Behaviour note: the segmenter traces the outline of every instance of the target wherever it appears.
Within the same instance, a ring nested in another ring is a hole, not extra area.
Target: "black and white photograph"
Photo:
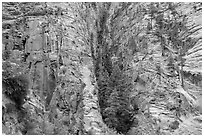
[[[14,0],[14,2],[10,1],[1,2],[2,36],[1,56],[2,74],[1,95],[2,101],[2,124],[2,135],[202,135],[202,1],[188,2],[175,1],[171,2],[141,1],[129,2],[105,1],[101,2],[97,1],[88,2],[82,1],[51,1],[19,2]]]

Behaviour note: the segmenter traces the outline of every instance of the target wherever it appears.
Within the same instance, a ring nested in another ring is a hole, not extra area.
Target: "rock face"
[[[24,60],[26,64],[29,82],[29,96],[28,94],[29,101],[25,105],[26,109],[30,109],[34,117],[38,117],[33,121],[36,122],[40,119],[42,124],[36,126],[34,131],[24,134],[105,134],[106,127],[103,123],[100,113],[100,109],[98,105],[97,90],[94,77],[93,66],[91,58],[86,61],[88,59],[83,59],[82,63],[80,58],[83,47],[79,48],[75,47],[74,42],[65,39],[62,44],[59,39],[55,36],[55,32],[47,34],[46,28],[42,22],[46,22],[45,18],[37,17],[27,19],[28,28],[25,34],[29,36],[25,44],[25,48],[24,52],[27,56]],[[17,54],[13,51],[12,54],[13,60],[16,61],[15,57]],[[51,26],[50,30],[57,31],[58,28]],[[18,134],[11,131],[10,132],[5,134]],[[53,125],[58,127],[54,129]]]
[[[67,45],[72,49],[68,53],[70,53],[67,57],[67,52],[61,52],[62,60],[62,65],[57,69],[58,71],[55,70],[56,75],[58,75],[58,84],[51,100],[49,106],[52,111],[58,109],[54,103],[60,102],[65,108],[66,114],[69,118],[65,120],[69,123],[68,129],[70,134],[104,134],[105,125],[103,123],[100,112],[100,109],[98,105],[97,90],[97,85],[92,83],[96,83],[94,77],[93,66],[91,58],[87,59],[87,57],[83,58],[81,64],[79,59],[80,57],[79,53],[81,49],[72,48],[73,45]],[[42,49],[42,38],[33,37],[33,39],[29,39],[29,43],[26,45],[30,48],[27,48],[27,52],[31,52],[32,58],[34,58],[38,61],[42,61],[41,59],[42,54],[38,54]],[[34,66],[34,71],[43,70],[44,64],[41,62]],[[44,81],[42,77],[39,79],[35,79],[37,80],[32,82],[35,83],[38,81],[38,85]],[[41,71],[40,76],[46,75],[42,73],[49,73],[49,68],[44,71],[46,72]],[[57,53],[53,53],[56,52],[51,50],[52,56],[57,56]],[[39,24],[31,22],[32,29],[34,26],[32,25]],[[45,96],[50,91],[45,91]],[[43,93],[38,93],[40,97]],[[53,58],[55,62],[57,58]],[[47,63],[51,62],[48,59]],[[49,76],[46,81],[49,81]],[[63,100],[58,100],[61,98]]]
[[[5,35],[13,34],[12,25],[5,21],[3,23],[3,52],[3,70],[13,71],[12,77],[22,75],[27,78],[28,85],[25,86],[28,91],[20,100],[20,107],[16,105],[14,100],[8,98],[4,92],[6,90],[13,90],[18,91],[22,89],[19,85],[11,87],[3,85],[2,106],[2,129],[5,134],[35,134],[42,135],[53,134],[57,135],[61,134],[74,135],[99,135],[116,134],[114,129],[109,129],[102,118],[102,112],[101,108],[106,106],[99,106],[99,99],[103,102],[103,96],[99,97],[99,83],[97,80],[104,76],[102,72],[96,76],[104,64],[107,71],[107,76],[111,74],[114,67],[114,62],[119,62],[119,58],[126,61],[121,54],[121,58],[115,56],[115,61],[111,61],[112,56],[108,51],[112,45],[119,49],[117,46],[120,45],[120,37],[126,38],[125,34],[132,35],[131,28],[125,29],[126,23],[133,21],[128,19],[125,23],[117,24],[117,21],[123,20],[122,14],[126,9],[126,14],[134,8],[134,4],[129,3],[125,6],[107,3],[91,4],[85,5],[65,3],[48,3],[49,8],[45,6],[46,12],[40,16],[30,17],[31,13],[29,13],[25,21],[28,26],[23,35],[25,38],[7,39]],[[131,93],[125,91],[120,96],[129,94],[134,97],[132,105],[128,98],[123,106],[119,104],[120,120],[127,118],[127,121],[134,119],[130,126],[130,130],[124,134],[133,135],[184,134],[201,134],[202,120],[202,92],[199,87],[195,94],[194,88],[188,86],[189,90],[182,90],[183,98],[190,100],[195,106],[195,111],[199,113],[188,117],[183,117],[175,118],[174,109],[177,104],[171,99],[166,100],[164,93],[171,92],[166,89],[160,89],[162,84],[160,79],[160,85],[149,85],[149,77],[143,76],[150,65],[155,65],[155,59],[161,62],[159,54],[154,55],[148,53],[148,49],[155,45],[145,41],[148,37],[139,37],[139,35],[146,35],[144,27],[148,24],[140,25],[146,21],[141,13],[140,17],[143,21],[137,20],[138,24],[138,32],[141,28],[142,33],[138,33],[137,38],[131,37],[127,44],[124,39],[121,45],[129,45],[131,52],[130,63],[134,58],[138,58],[136,62],[133,66],[136,72],[130,74],[137,79],[130,78],[135,84]],[[177,4],[176,10],[183,13],[187,18],[187,26],[194,26],[191,31],[196,33],[189,34],[191,39],[196,38],[198,44],[187,52],[184,57],[185,61],[183,71],[187,73],[193,78],[198,77],[193,83],[201,87],[202,68],[202,58],[201,53],[202,45],[202,8],[196,3]],[[108,101],[106,105],[110,107],[119,100],[119,94],[107,94]],[[127,117],[123,118],[123,108],[137,113],[131,113],[131,118]],[[123,85],[130,82],[123,79],[122,83],[118,84],[118,92]],[[113,16],[113,20],[116,19],[116,25],[110,24],[109,16]],[[83,6],[92,7],[91,11],[86,11]],[[154,73],[151,68],[148,73],[152,78]],[[120,74],[115,73],[115,78],[120,81]],[[119,7],[116,16],[113,8],[118,6]],[[142,73],[144,80],[138,75],[140,70]],[[114,42],[114,33],[118,33],[117,38]],[[112,33],[114,27],[120,31]],[[157,93],[150,93],[154,87]],[[18,45],[22,39],[24,43],[20,46]],[[17,83],[22,80],[18,79],[12,83]],[[183,104],[183,108],[189,107],[189,105]],[[116,119],[113,115],[109,121]],[[148,63],[146,57],[151,56]],[[90,13],[89,18],[84,12]],[[123,123],[119,121],[121,125],[120,128],[123,128]],[[143,61],[148,65],[143,67]],[[141,98],[136,94],[141,92]],[[194,94],[194,99],[188,94]],[[63,16],[65,11],[70,13]],[[16,22],[11,19],[10,23]],[[142,6],[138,4],[139,10]],[[80,8],[81,11],[74,12]],[[152,94],[158,94],[158,96],[153,96]],[[15,25],[22,28],[22,25]],[[49,15],[49,11],[54,13]],[[119,28],[123,28],[121,33]],[[159,72],[161,68],[156,68]],[[108,81],[104,79],[104,84]],[[158,101],[157,98],[164,100]],[[116,80],[113,80],[113,86]],[[149,96],[155,99],[149,99]],[[126,104],[131,105],[130,108]],[[117,125],[118,123],[111,122]],[[190,45],[193,43],[186,43]]]
[[[95,78],[92,71],[93,71],[93,67],[91,59],[91,57],[88,63],[87,61],[86,63],[82,65],[81,70],[82,77],[82,81],[85,85],[85,86],[82,92],[83,92],[83,100],[84,108],[83,106],[84,112],[84,120],[83,118],[84,124],[84,128],[86,132],[90,135],[98,135],[106,133],[104,132],[106,128],[105,124],[103,123],[98,102],[98,96],[97,98],[98,91],[96,83]]]

